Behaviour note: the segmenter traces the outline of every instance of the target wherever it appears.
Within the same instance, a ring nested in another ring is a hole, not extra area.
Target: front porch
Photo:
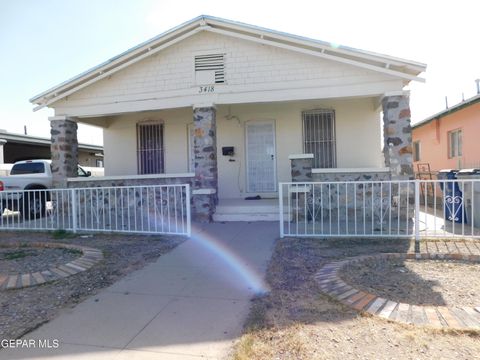
[[[233,104],[202,107],[171,109],[99,117],[79,118],[57,117],[51,119],[52,127],[53,169],[57,187],[87,187],[176,184],[187,183],[192,187],[193,218],[203,221],[225,221],[229,218],[238,220],[273,219],[279,218],[273,208],[263,209],[254,216],[232,214],[245,209],[236,209],[231,200],[259,196],[263,199],[278,198],[278,182],[299,181],[338,181],[408,179],[412,176],[408,95],[383,97],[384,143],[390,144],[381,154],[380,109],[374,104],[380,104],[377,97],[312,100],[258,104]],[[69,172],[75,159],[76,121],[103,126],[105,147],[105,177],[90,179],[74,179]]]

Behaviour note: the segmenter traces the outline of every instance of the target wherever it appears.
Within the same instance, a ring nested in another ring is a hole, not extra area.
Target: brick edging
[[[434,253],[409,253],[405,254],[397,253],[385,253],[375,255],[359,256],[339,261],[330,262],[322,267],[315,277],[322,291],[344,304],[360,312],[364,312],[390,320],[402,323],[434,327],[467,330],[480,330],[480,306],[472,307],[425,306],[400,303],[357,289],[343,281],[338,273],[345,266],[350,263],[355,263],[377,259],[391,259],[444,260],[460,260],[472,262],[480,262],[480,255],[470,255],[455,253],[446,254]]]
[[[38,242],[26,242],[20,244],[25,244],[32,247],[57,248],[71,249],[81,251],[83,255],[68,263],[55,266],[49,266],[45,270],[32,273],[12,274],[9,275],[0,273],[0,290],[6,290],[23,288],[42,284],[48,282],[58,280],[87,270],[99,261],[103,259],[103,253],[97,249],[78,245],[58,243]]]

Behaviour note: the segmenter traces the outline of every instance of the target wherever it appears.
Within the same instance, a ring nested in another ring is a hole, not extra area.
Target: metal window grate
[[[195,56],[195,72],[201,72],[205,71],[214,72],[215,83],[225,83],[225,59],[224,54],[210,54],[208,55],[201,55]]]
[[[336,161],[336,147],[335,124],[334,110],[315,110],[315,111],[302,112],[303,124],[304,153],[310,153],[314,154],[314,162],[313,166],[316,168],[334,168],[337,166]]]
[[[137,124],[137,154],[138,174],[158,174],[164,172],[164,157],[163,128],[163,124],[159,123],[148,123],[144,124]]]

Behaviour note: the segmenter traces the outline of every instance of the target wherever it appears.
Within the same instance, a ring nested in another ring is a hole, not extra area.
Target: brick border
[[[459,260],[480,263],[480,255],[468,255],[455,253],[451,254],[431,253],[409,253],[405,254],[397,253],[386,253],[380,254],[354,257],[344,260],[331,262],[322,267],[315,277],[322,291],[344,304],[360,312],[365,312],[385,319],[402,323],[440,328],[467,330],[480,330],[480,305],[475,307],[422,306],[396,302],[359,290],[343,281],[338,273],[345,266],[350,263],[357,263],[377,259],[391,259],[442,260]]]
[[[18,289],[37,285],[65,278],[78,273],[85,271],[103,259],[103,253],[97,249],[78,245],[58,243],[38,242],[19,242],[17,243],[8,243],[8,245],[16,246],[27,245],[31,247],[50,248],[58,248],[71,249],[80,251],[84,254],[76,259],[63,265],[53,266],[53,265],[42,271],[38,271],[34,273],[26,273],[9,275],[0,273],[0,290]]]

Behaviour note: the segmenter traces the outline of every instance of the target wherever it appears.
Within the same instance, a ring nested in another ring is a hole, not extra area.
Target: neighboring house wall
[[[379,111],[374,109],[374,100],[364,99],[305,101],[278,103],[221,106],[217,106],[217,148],[219,183],[219,197],[239,197],[246,194],[245,149],[245,124],[250,121],[275,120],[277,181],[291,181],[289,155],[303,153],[302,111],[317,109],[331,109],[335,111],[336,131],[337,167],[356,168],[363,167],[374,168],[383,166],[383,158],[381,153]],[[141,121],[150,120],[162,121],[164,125],[165,157],[165,173],[189,173],[188,148],[188,124],[192,124],[192,108],[184,108],[171,110],[115,116],[108,121],[110,125],[104,129],[105,167],[105,175],[137,175],[136,124]],[[234,146],[236,154],[232,157],[222,155],[222,146]]]
[[[420,142],[420,160],[414,163],[415,171],[417,171],[417,164],[422,163],[429,163],[431,171],[450,168],[456,169],[461,168],[480,167],[480,102],[474,104],[437,119],[413,129],[413,142]],[[462,129],[462,155],[458,157],[449,158],[448,132],[458,129]]]

